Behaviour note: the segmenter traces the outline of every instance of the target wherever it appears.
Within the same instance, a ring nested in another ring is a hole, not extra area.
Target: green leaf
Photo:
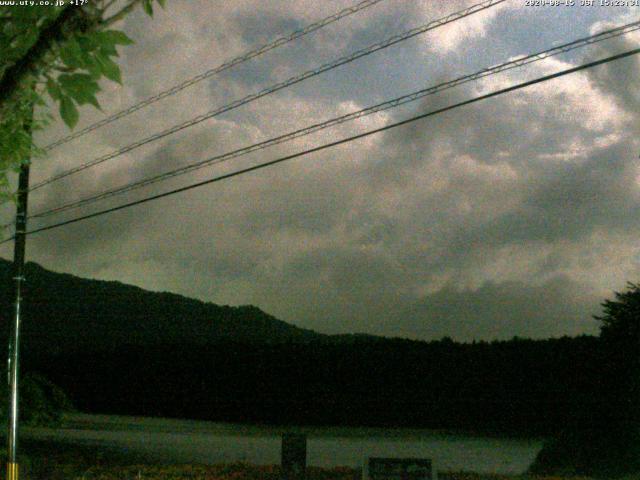
[[[60,105],[60,114],[62,118],[69,128],[73,129],[77,123],[79,118],[79,114],[77,109],[70,97],[65,96],[61,98]]]
[[[107,56],[113,56],[117,57],[119,56],[115,44],[104,42],[106,43],[101,43],[99,48],[99,52]]]
[[[99,46],[102,41],[98,38],[101,32],[94,32],[86,34],[78,35],[78,40],[83,52],[90,52],[96,50]]]
[[[62,60],[68,67],[73,68],[82,68],[85,66],[84,64],[81,47],[75,39],[73,37],[65,43],[60,50],[60,56]]]
[[[130,45],[135,42],[127,36],[124,32],[116,30],[105,30],[95,33],[95,38],[97,38],[100,46],[105,44],[116,45]]]
[[[58,81],[65,93],[74,98],[84,98],[87,94],[94,95],[100,90],[97,82],[91,75],[82,73],[75,73],[73,74],[63,74],[58,77]]]
[[[95,58],[99,65],[104,76],[109,79],[120,84],[122,84],[121,74],[119,66],[112,60],[108,57],[100,54],[96,54]]]
[[[150,16],[151,16],[152,18],[153,14],[152,0],[143,0],[143,3],[142,3],[144,11]]]
[[[164,9],[166,5],[166,0],[157,0],[158,4],[160,5],[162,9]]]
[[[89,64],[85,67],[89,73],[89,74],[93,80],[99,80],[102,75],[103,75],[102,70],[100,65],[94,57],[91,57],[91,60]]]
[[[93,57],[90,52],[93,51],[83,46],[81,50],[81,56],[83,64],[87,69],[93,62]]]
[[[52,99],[59,101],[62,97],[62,93],[58,84],[50,77],[47,80],[46,87],[49,94]]]
[[[100,106],[95,96],[99,90],[99,86],[95,80],[91,75],[83,74],[76,74],[66,75],[67,74],[58,76],[58,80],[65,94],[73,99],[78,105],[91,104],[100,110]]]
[[[100,105],[95,95],[91,94],[86,94],[86,96],[82,97],[82,100],[78,102],[81,105],[87,104],[87,103],[92,105],[99,110],[102,110]]]

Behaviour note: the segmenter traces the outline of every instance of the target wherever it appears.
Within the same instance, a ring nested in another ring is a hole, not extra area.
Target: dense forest
[[[329,336],[294,327],[255,308],[218,306],[167,293],[155,293],[114,282],[96,281],[50,272],[33,263],[28,264],[23,343],[23,369],[43,375],[67,392],[76,408],[86,412],[161,416],[231,421],[312,424],[399,425],[527,435],[552,434],[568,423],[582,421],[589,412],[607,409],[614,417],[629,400],[615,393],[607,352],[597,337],[501,341],[461,344],[448,339],[426,342],[361,335]],[[8,261],[0,261],[0,308],[5,328],[11,308],[11,287]],[[609,422],[612,418],[598,417],[595,421]]]
[[[527,435],[552,433],[574,412],[601,400],[593,382],[597,375],[597,349],[594,337],[547,341],[515,341],[485,344],[462,345],[447,341],[425,343],[396,340],[375,341],[363,340],[265,345],[226,342],[204,346],[170,345],[145,348],[126,346],[117,349],[87,354],[58,355],[41,362],[27,362],[66,390],[79,409],[91,412],[162,416],[248,422],[315,424],[417,426]]]

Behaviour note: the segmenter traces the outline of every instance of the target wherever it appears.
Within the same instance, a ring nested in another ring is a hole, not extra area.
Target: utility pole
[[[13,275],[15,298],[14,311],[12,329],[9,341],[8,368],[9,396],[7,448],[7,480],[18,480],[19,474],[19,467],[17,459],[18,427],[18,411],[19,347],[23,284],[25,280],[24,273],[26,242],[27,204],[29,189],[29,163],[25,161],[20,168],[18,184],[13,269]]]

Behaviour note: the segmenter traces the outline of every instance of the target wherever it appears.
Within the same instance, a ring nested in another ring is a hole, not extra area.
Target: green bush
[[[54,384],[39,374],[28,373],[20,379],[19,416],[21,425],[37,426],[52,426],[58,424],[64,412],[73,411],[73,406],[64,392]],[[0,425],[6,425],[8,402],[8,386],[6,381],[1,381],[0,386]],[[1,372],[7,369],[0,369]]]

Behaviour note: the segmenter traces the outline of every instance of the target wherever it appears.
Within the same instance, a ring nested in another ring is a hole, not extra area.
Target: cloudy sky
[[[633,57],[482,102],[302,158],[171,197],[29,237],[28,258],[52,270],[135,284],[147,289],[174,292],[221,304],[253,304],[288,322],[325,333],[358,332],[425,339],[447,336],[460,340],[558,336],[597,332],[598,303],[640,276],[640,122],[640,59]],[[355,61],[35,191],[30,200],[31,213],[216,155],[487,67],[638,19],[640,7],[527,6],[524,0],[513,0]],[[123,87],[105,81],[100,101],[108,115],[258,46],[356,3],[352,0],[235,0],[173,0],[152,19],[137,11],[120,26],[137,43],[122,50]],[[154,105],[60,147],[33,165],[33,183],[381,40],[478,2],[421,0],[386,0],[235,69],[208,79]],[[31,222],[33,228],[191,183],[371,129],[506,86],[639,46],[640,35],[632,34],[452,89],[434,96],[87,207]],[[69,133],[58,118],[37,140],[43,145]],[[105,114],[88,108],[82,110],[79,129],[100,119]],[[0,255],[11,258],[11,246],[4,244]]]

